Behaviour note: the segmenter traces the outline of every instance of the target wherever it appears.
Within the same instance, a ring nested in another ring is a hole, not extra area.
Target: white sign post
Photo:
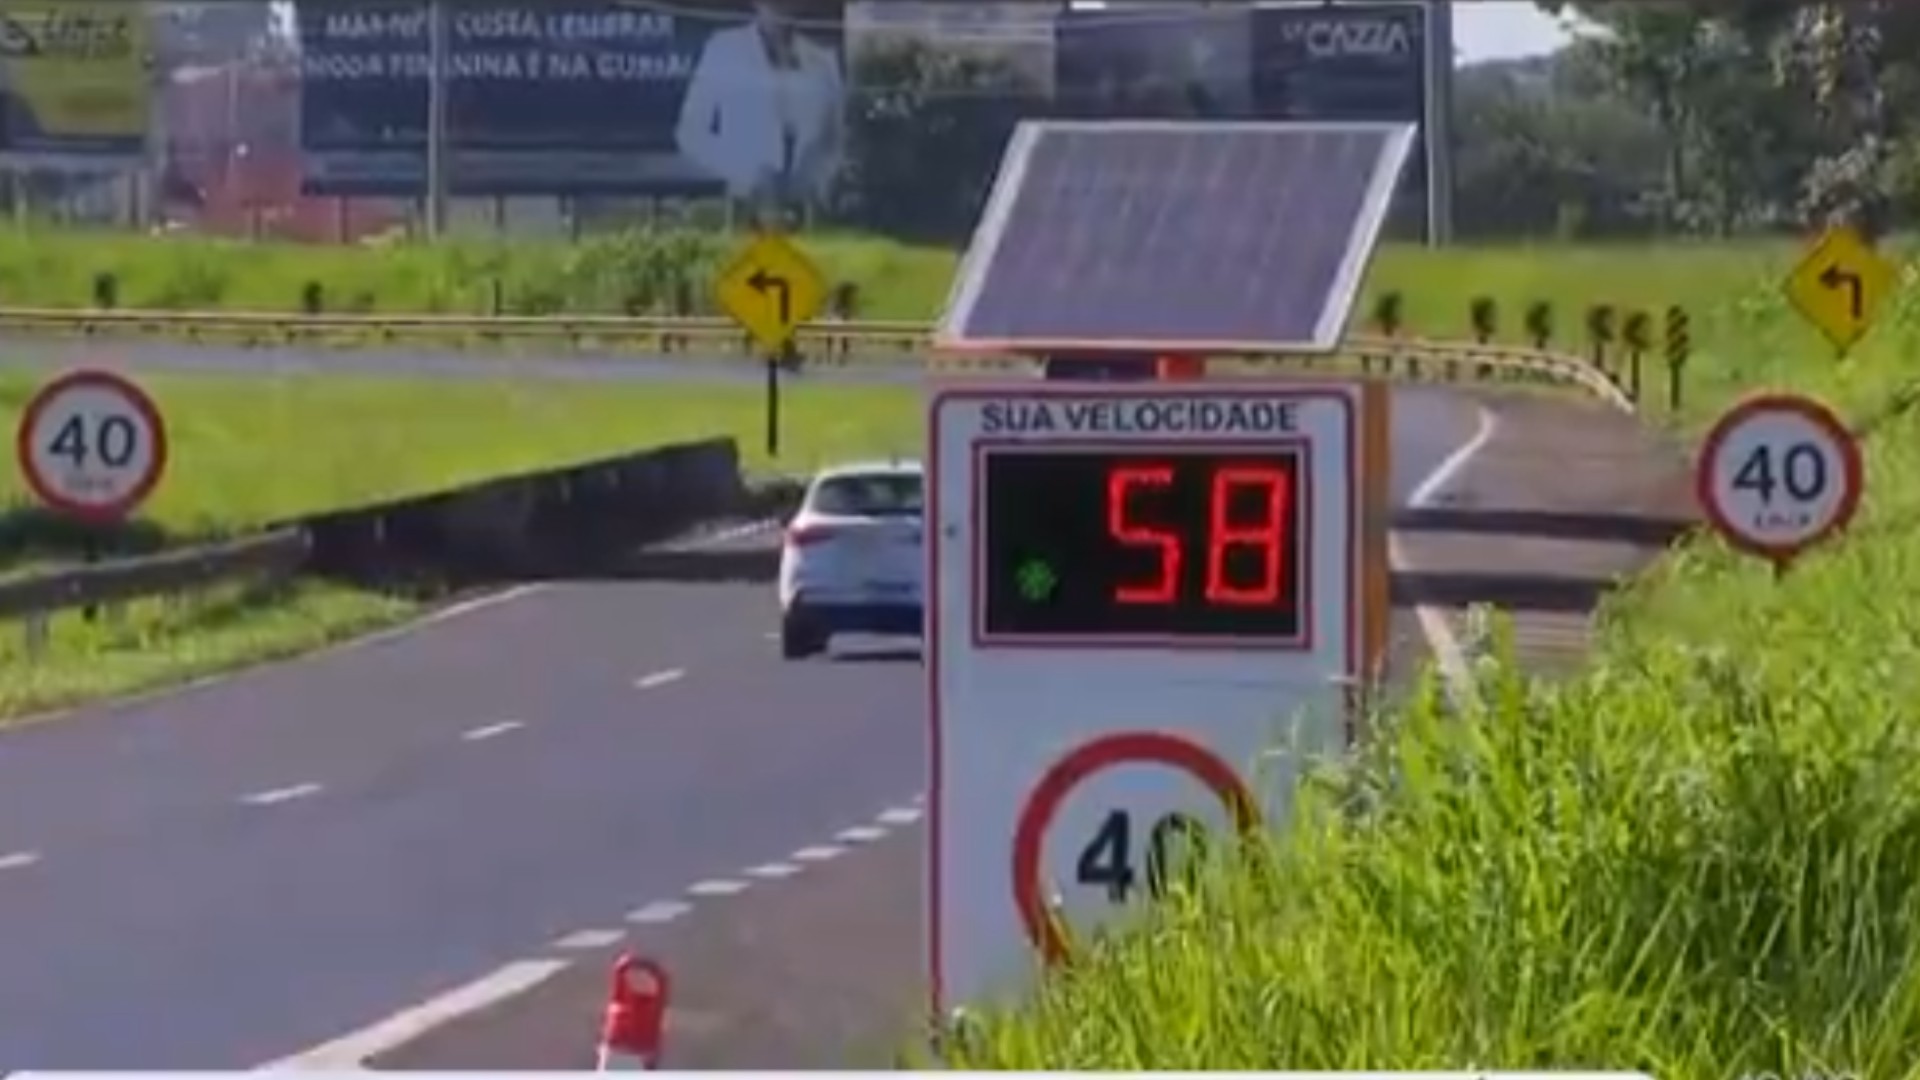
[[[1734,547],[1785,567],[1797,555],[1845,526],[1857,510],[1864,478],[1859,448],[1852,434],[1829,408],[1814,399],[1791,395],[1771,394],[1748,398],[1720,417],[1703,442],[1695,476],[1698,499],[1711,523]]]
[[[83,370],[66,373],[44,385],[26,406],[16,433],[17,459],[30,490],[50,509],[87,522],[111,522],[126,518],[151,494],[164,474],[168,451],[165,427],[154,400],[129,379],[108,371]]]
[[[1388,465],[1369,431],[1384,423],[1385,397],[1358,383],[1243,385],[1216,383],[946,389],[930,401],[929,679],[931,723],[930,973],[935,1014],[1018,990],[1037,959],[1059,959],[1085,934],[1162,890],[1201,844],[1282,813],[1303,757],[1342,753],[1351,739],[1355,681],[1372,665],[1385,604],[1383,546],[1369,540]]]

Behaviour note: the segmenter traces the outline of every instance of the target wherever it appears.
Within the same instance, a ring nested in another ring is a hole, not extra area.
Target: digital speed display
[[[978,466],[983,492],[979,566],[985,603],[979,627],[987,638],[1252,638],[1275,644],[1304,639],[1310,607],[1305,577],[1310,502],[1303,448],[1297,444],[1274,448],[984,449]]]

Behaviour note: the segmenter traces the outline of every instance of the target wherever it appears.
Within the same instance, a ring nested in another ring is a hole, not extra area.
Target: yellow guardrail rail
[[[736,324],[722,318],[606,315],[502,316],[442,314],[300,314],[294,313],[0,308],[0,336],[145,337],[266,344],[398,345],[404,343],[640,348],[662,354],[755,355],[758,347]],[[1312,369],[1357,362],[1366,370],[1399,377],[1481,381],[1531,379],[1570,385],[1619,408],[1633,410],[1634,402],[1614,378],[1581,356],[1534,348],[1361,334],[1347,337],[1338,356],[1287,354],[1234,358],[1226,367],[1257,370],[1280,366]],[[924,364],[934,369],[1032,369],[1033,360],[1018,356],[946,356],[931,348],[929,323],[910,321],[821,321],[799,328],[795,343],[810,364]]]

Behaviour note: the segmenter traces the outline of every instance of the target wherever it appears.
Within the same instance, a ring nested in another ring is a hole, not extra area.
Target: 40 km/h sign
[[[1860,453],[1855,439],[1832,411],[1814,399],[1790,395],[1764,395],[1744,400],[1721,417],[1707,435],[1699,457],[1696,480],[1698,498],[1711,523],[1737,549],[1783,564],[1847,524],[1858,507],[1864,480]]]
[[[55,511],[88,521],[115,521],[130,515],[155,489],[165,470],[168,443],[161,415],[153,400],[131,380],[109,371],[83,370],[62,374],[42,387],[26,406],[16,433],[16,457],[29,487],[38,499]]]
[[[1385,617],[1386,397],[1382,387],[1356,383],[1195,383],[1022,385],[937,390],[930,405],[928,680],[930,699],[930,973],[936,1013],[1013,992],[1032,969],[1164,892],[1199,858],[1284,810],[1307,760],[1345,752],[1353,736],[1355,682],[1376,665]]]

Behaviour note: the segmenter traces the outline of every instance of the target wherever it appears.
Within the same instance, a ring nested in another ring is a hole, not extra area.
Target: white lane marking
[[[1471,668],[1466,661],[1462,645],[1442,610],[1426,605],[1415,605],[1414,614],[1435,656],[1435,660],[1450,690],[1457,696],[1470,696],[1474,688]],[[1480,406],[1478,426],[1473,436],[1444,459],[1417,486],[1408,498],[1408,505],[1415,509],[1425,508],[1491,440],[1497,429],[1497,419],[1490,409]],[[1406,568],[1404,553],[1391,534],[1388,540],[1389,559],[1394,565]]]
[[[873,826],[855,826],[843,830],[836,834],[835,839],[847,843],[864,843],[876,841],[885,837],[887,830]]]
[[[626,921],[638,924],[662,924],[670,922],[692,911],[692,905],[680,901],[670,900],[660,900],[648,904],[631,912],[625,917]]]
[[[255,1071],[325,1070],[357,1070],[367,1060],[417,1039],[438,1027],[532,989],[571,966],[567,960],[524,960],[506,964],[481,978],[398,1013],[365,1028],[283,1059],[256,1067]]]
[[[642,677],[634,682],[635,688],[642,690],[653,689],[682,679],[686,674],[685,670],[676,668],[655,672]]]
[[[303,783],[280,788],[267,790],[258,792],[241,797],[240,801],[248,805],[267,806],[291,801],[319,794],[323,789],[322,785],[315,783]]]
[[[820,845],[800,848],[793,852],[790,857],[796,861],[803,862],[822,862],[830,860],[846,853],[847,849],[843,847],[832,845]]]
[[[745,891],[750,887],[749,883],[730,879],[712,879],[697,882],[687,888],[686,892],[692,896],[719,897],[735,895]]]
[[[912,805],[917,806],[924,806],[926,799],[926,793],[922,792],[914,795],[911,801]]]
[[[617,929],[588,929],[569,934],[555,940],[552,948],[564,950],[591,950],[609,947],[621,941],[625,936],[625,931]]]
[[[523,728],[525,724],[519,721],[506,721],[477,727],[464,732],[461,737],[464,741],[481,741],[489,739]]]
[[[919,820],[923,812],[919,806],[908,806],[891,808],[881,813],[876,820],[884,825],[899,827],[910,826]]]
[[[701,537],[695,546],[715,545],[726,543],[771,531],[777,526],[776,522],[768,520],[752,522],[719,530]]]
[[[26,868],[39,862],[41,857],[38,853],[29,851],[18,851],[0,855],[0,871]]]
[[[792,863],[775,862],[749,868],[744,872],[748,875],[759,878],[778,880],[794,876],[802,872],[803,868]]]

